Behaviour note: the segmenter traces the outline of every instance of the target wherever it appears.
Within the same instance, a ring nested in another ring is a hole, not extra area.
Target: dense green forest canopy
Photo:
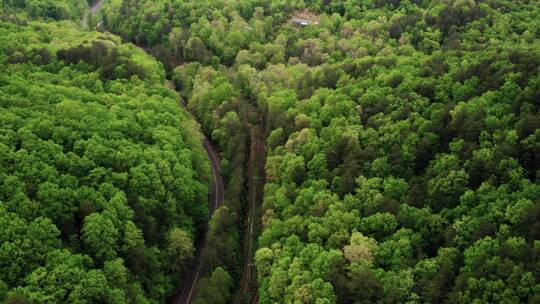
[[[69,21],[43,23],[28,20],[24,11],[6,9],[0,21],[0,303],[164,303],[177,289],[185,263],[192,255],[196,228],[207,221],[207,200],[210,172],[197,124],[179,105],[179,95],[164,85],[165,73],[161,64],[134,45],[122,43],[119,37],[105,33],[82,31],[76,23]],[[73,5],[78,1],[7,1],[17,8],[25,7],[32,17],[35,6],[48,6],[49,2],[61,7],[65,4]],[[64,16],[44,14],[43,18],[64,19]]]
[[[3,0],[0,4],[0,8],[6,13],[20,13],[30,18],[61,20],[69,19],[78,21],[86,12],[89,4],[93,3],[95,1],[88,0],[88,4],[85,0]]]
[[[149,51],[159,62],[112,34],[83,31],[76,25],[90,3],[82,1],[8,0],[1,3],[0,46],[0,297],[8,302],[143,303],[164,302],[173,289],[192,248],[195,227],[206,221],[206,183],[209,173],[196,126],[178,106],[178,95],[162,84],[166,76],[172,80],[205,131],[215,141],[222,154],[222,170],[227,183],[227,205],[216,212],[208,226],[208,249],[203,252],[205,267],[195,295],[194,303],[229,303],[240,278],[239,228],[243,211],[244,179],[249,124],[264,123],[267,138],[266,183],[261,213],[262,229],[255,258],[260,303],[540,303],[540,2],[533,0],[107,0],[98,15],[101,30],[111,31]],[[295,15],[318,21],[305,26],[292,22]],[[50,23],[32,22],[27,18],[46,19]]]
[[[180,1],[117,0],[108,2],[102,13],[105,27],[136,43],[143,44],[172,71],[172,76],[205,128],[226,148],[229,135],[241,131],[239,105],[255,106],[265,114],[269,153],[266,165],[267,182],[263,207],[263,231],[256,256],[260,303],[444,303],[538,303],[540,299],[540,143],[540,74],[540,5],[537,1],[484,0],[432,0],[261,1]],[[300,27],[290,19],[300,13],[311,14],[319,23]],[[222,275],[219,269],[205,284]]]

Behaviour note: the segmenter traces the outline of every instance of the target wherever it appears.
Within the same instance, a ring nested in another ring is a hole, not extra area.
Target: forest
[[[202,253],[202,272],[194,292],[193,303],[355,303],[540,303],[540,2],[533,0],[127,0],[105,0],[98,13],[89,16],[89,31],[79,24],[93,1],[6,0],[0,8],[0,157],[0,302],[13,303],[164,303],[175,293],[194,251],[197,228],[209,221]],[[264,196],[255,209],[255,245],[247,249],[250,183],[251,132],[256,125],[262,129],[265,142]],[[207,204],[209,164],[200,144],[201,132],[207,135],[219,151],[221,171],[226,184],[225,204],[209,218]],[[244,291],[243,264],[255,264],[255,281]],[[245,250],[254,250],[254,261],[245,260]]]
[[[0,22],[0,224],[0,303],[163,303],[176,289],[186,261],[193,255],[193,241],[197,227],[207,221],[207,204],[209,166],[201,145],[198,124],[178,105],[179,95],[162,84],[165,76],[162,64],[133,45],[123,43],[119,37],[105,33],[81,31],[78,24],[68,21],[52,22],[28,21],[24,15],[4,14]]]

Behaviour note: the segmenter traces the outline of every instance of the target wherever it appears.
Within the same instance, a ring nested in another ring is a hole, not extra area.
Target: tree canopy
[[[404,302],[495,303],[538,302],[540,286],[538,212],[540,204],[539,172],[539,120],[540,7],[537,2],[500,0],[480,1],[280,1],[123,1],[112,2],[103,10],[106,27],[127,39],[144,45],[171,70],[175,82],[205,128],[226,148],[232,134],[243,132],[240,122],[254,122],[239,114],[257,109],[263,115],[267,136],[266,185],[262,210],[262,228],[256,256],[260,303],[400,303]],[[290,21],[292,17],[305,15],[318,21],[303,26]],[[211,286],[211,276],[204,284]]]
[[[82,31],[70,21],[26,22],[26,16],[60,20],[78,18],[63,1],[8,1],[3,4],[0,41],[0,87],[0,135],[0,242],[0,297],[13,304],[29,299],[41,302],[67,299],[71,302],[159,302],[169,295],[180,266],[193,252],[194,227],[206,221],[206,187],[209,171],[201,149],[197,127],[177,104],[178,95],[161,84],[167,77],[220,152],[223,175],[227,185],[226,204],[210,219],[200,283],[194,296],[195,303],[230,303],[241,276],[240,240],[248,207],[246,196],[251,125],[264,127],[267,151],[263,200],[256,210],[261,226],[255,258],[260,303],[540,303],[540,106],[540,6],[537,0],[340,0],[334,1],[286,0],[108,0],[100,13],[101,28],[143,48],[158,60],[151,59],[140,49],[111,34]],[[54,290],[55,279],[66,283]],[[304,25],[293,20],[308,17]]]
[[[115,35],[93,32],[85,32],[69,21],[42,23],[27,20],[19,15],[4,15],[0,25],[0,213],[0,300],[8,303],[162,303],[175,292],[187,260],[192,254],[196,228],[207,221],[207,198],[210,173],[208,161],[202,148],[198,126],[187,112],[178,106],[179,96],[163,84],[165,74],[161,64],[131,44],[125,44]]]

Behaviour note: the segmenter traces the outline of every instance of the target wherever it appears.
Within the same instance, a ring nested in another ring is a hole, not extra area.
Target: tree
[[[209,278],[204,278],[199,282],[195,298],[193,303],[199,304],[213,302],[211,303],[221,304],[230,303],[230,293],[233,283],[231,276],[221,267],[217,267],[212,273]]]
[[[178,271],[182,270],[185,264],[185,261],[189,260],[193,255],[194,251],[193,242],[190,236],[185,232],[179,228],[173,228],[169,233],[168,238],[167,253],[169,261],[172,264],[171,269]]]
[[[115,258],[117,254],[117,246],[119,233],[111,220],[106,218],[101,213],[92,213],[84,219],[84,225],[82,230],[83,234],[82,238],[85,245],[99,262],[103,262]]]
[[[159,1],[139,0],[105,1],[102,8],[104,32],[80,31],[76,24],[88,11],[85,1],[9,1],[3,1],[0,31],[0,298],[24,302],[163,303],[171,296],[198,230],[208,220],[206,203],[211,169],[201,144],[200,128],[215,142],[227,191],[225,204],[210,219],[197,302],[231,302],[232,282],[240,281],[243,201],[246,190],[245,172],[249,154],[249,126],[260,129],[267,138],[262,207],[262,226],[255,261],[257,268],[260,303],[432,303],[449,302],[540,303],[538,276],[540,221],[538,174],[540,147],[538,20],[538,1],[472,0],[417,1],[381,0],[313,1]],[[162,84],[167,76],[175,85],[193,116],[178,106],[179,95]],[[312,20],[308,26],[296,25],[293,18]],[[54,22],[60,18],[77,22]]]
[[[439,210],[445,207],[455,207],[459,197],[465,190],[468,184],[469,176],[467,172],[462,169],[458,169],[459,163],[456,157],[452,155],[445,155],[437,159],[432,166],[433,174],[437,175],[430,179],[427,190],[428,196],[432,201],[432,205],[435,210]]]
[[[351,235],[349,244],[343,248],[344,255],[347,260],[351,263],[356,263],[368,266],[372,264],[374,257],[374,253],[377,249],[377,243],[373,238],[366,237],[359,232],[353,232]]]
[[[167,261],[167,238],[170,230],[180,224],[183,231],[192,232],[207,219],[207,207],[199,202],[206,201],[209,167],[200,140],[200,133],[193,119],[178,106],[176,93],[164,85],[165,71],[162,65],[143,51],[113,35],[81,30],[76,23],[39,22],[28,19],[31,15],[66,19],[63,10],[79,5],[60,1],[50,4],[33,1],[24,5],[32,8],[32,14],[21,15],[20,6],[9,13],[21,17],[0,22],[0,35],[3,40],[0,49],[0,69],[6,71],[4,80],[0,85],[0,103],[10,101],[0,112],[0,181],[0,281],[2,298],[39,303],[51,302],[94,303],[163,302],[174,291],[172,285],[178,276],[173,267],[182,267]],[[141,24],[145,29],[162,31],[167,25],[160,20],[153,26]],[[141,39],[155,40],[162,32]],[[127,36],[132,35],[131,27],[124,24]],[[75,257],[60,252],[68,247]],[[82,14],[72,15],[68,12],[77,21]],[[116,23],[111,17],[108,24]],[[55,43],[60,38],[64,43]]]

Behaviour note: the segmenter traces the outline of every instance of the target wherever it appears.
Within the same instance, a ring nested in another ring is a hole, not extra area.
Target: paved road
[[[101,7],[104,2],[104,0],[99,0],[95,2],[90,6],[89,10],[92,16],[96,14],[97,12]],[[86,29],[87,27],[88,29],[88,15],[84,13],[81,19],[81,26]]]
[[[100,9],[104,1],[105,0],[99,0],[97,1],[93,4],[91,5],[90,10],[93,16],[99,9]]]
[[[208,139],[204,137],[203,142],[203,146],[210,161],[212,176],[211,188],[209,194],[209,212],[211,216],[224,202],[224,184],[220,173],[219,158],[216,150]],[[187,267],[188,271],[184,280],[184,284],[180,293],[174,300],[173,304],[190,304],[200,272],[201,266],[201,251],[205,242],[204,238],[206,231],[203,231],[203,237],[195,245],[196,249],[195,258]],[[97,0],[90,8],[91,15],[95,15],[102,5],[105,0]],[[87,15],[85,14],[81,21],[83,27],[87,27]],[[181,106],[185,107],[184,103],[180,102]],[[169,82],[168,85],[173,84]]]
[[[211,215],[224,203],[224,187],[222,178],[220,174],[219,160],[215,149],[207,138],[204,137],[203,146],[210,160],[212,174],[213,178],[209,195],[209,211]],[[196,244],[196,256],[195,260],[188,264],[187,269],[190,269],[186,274],[180,295],[174,300],[173,304],[190,304],[192,299],[193,295],[199,276],[201,268],[201,251],[204,244],[204,239]]]

